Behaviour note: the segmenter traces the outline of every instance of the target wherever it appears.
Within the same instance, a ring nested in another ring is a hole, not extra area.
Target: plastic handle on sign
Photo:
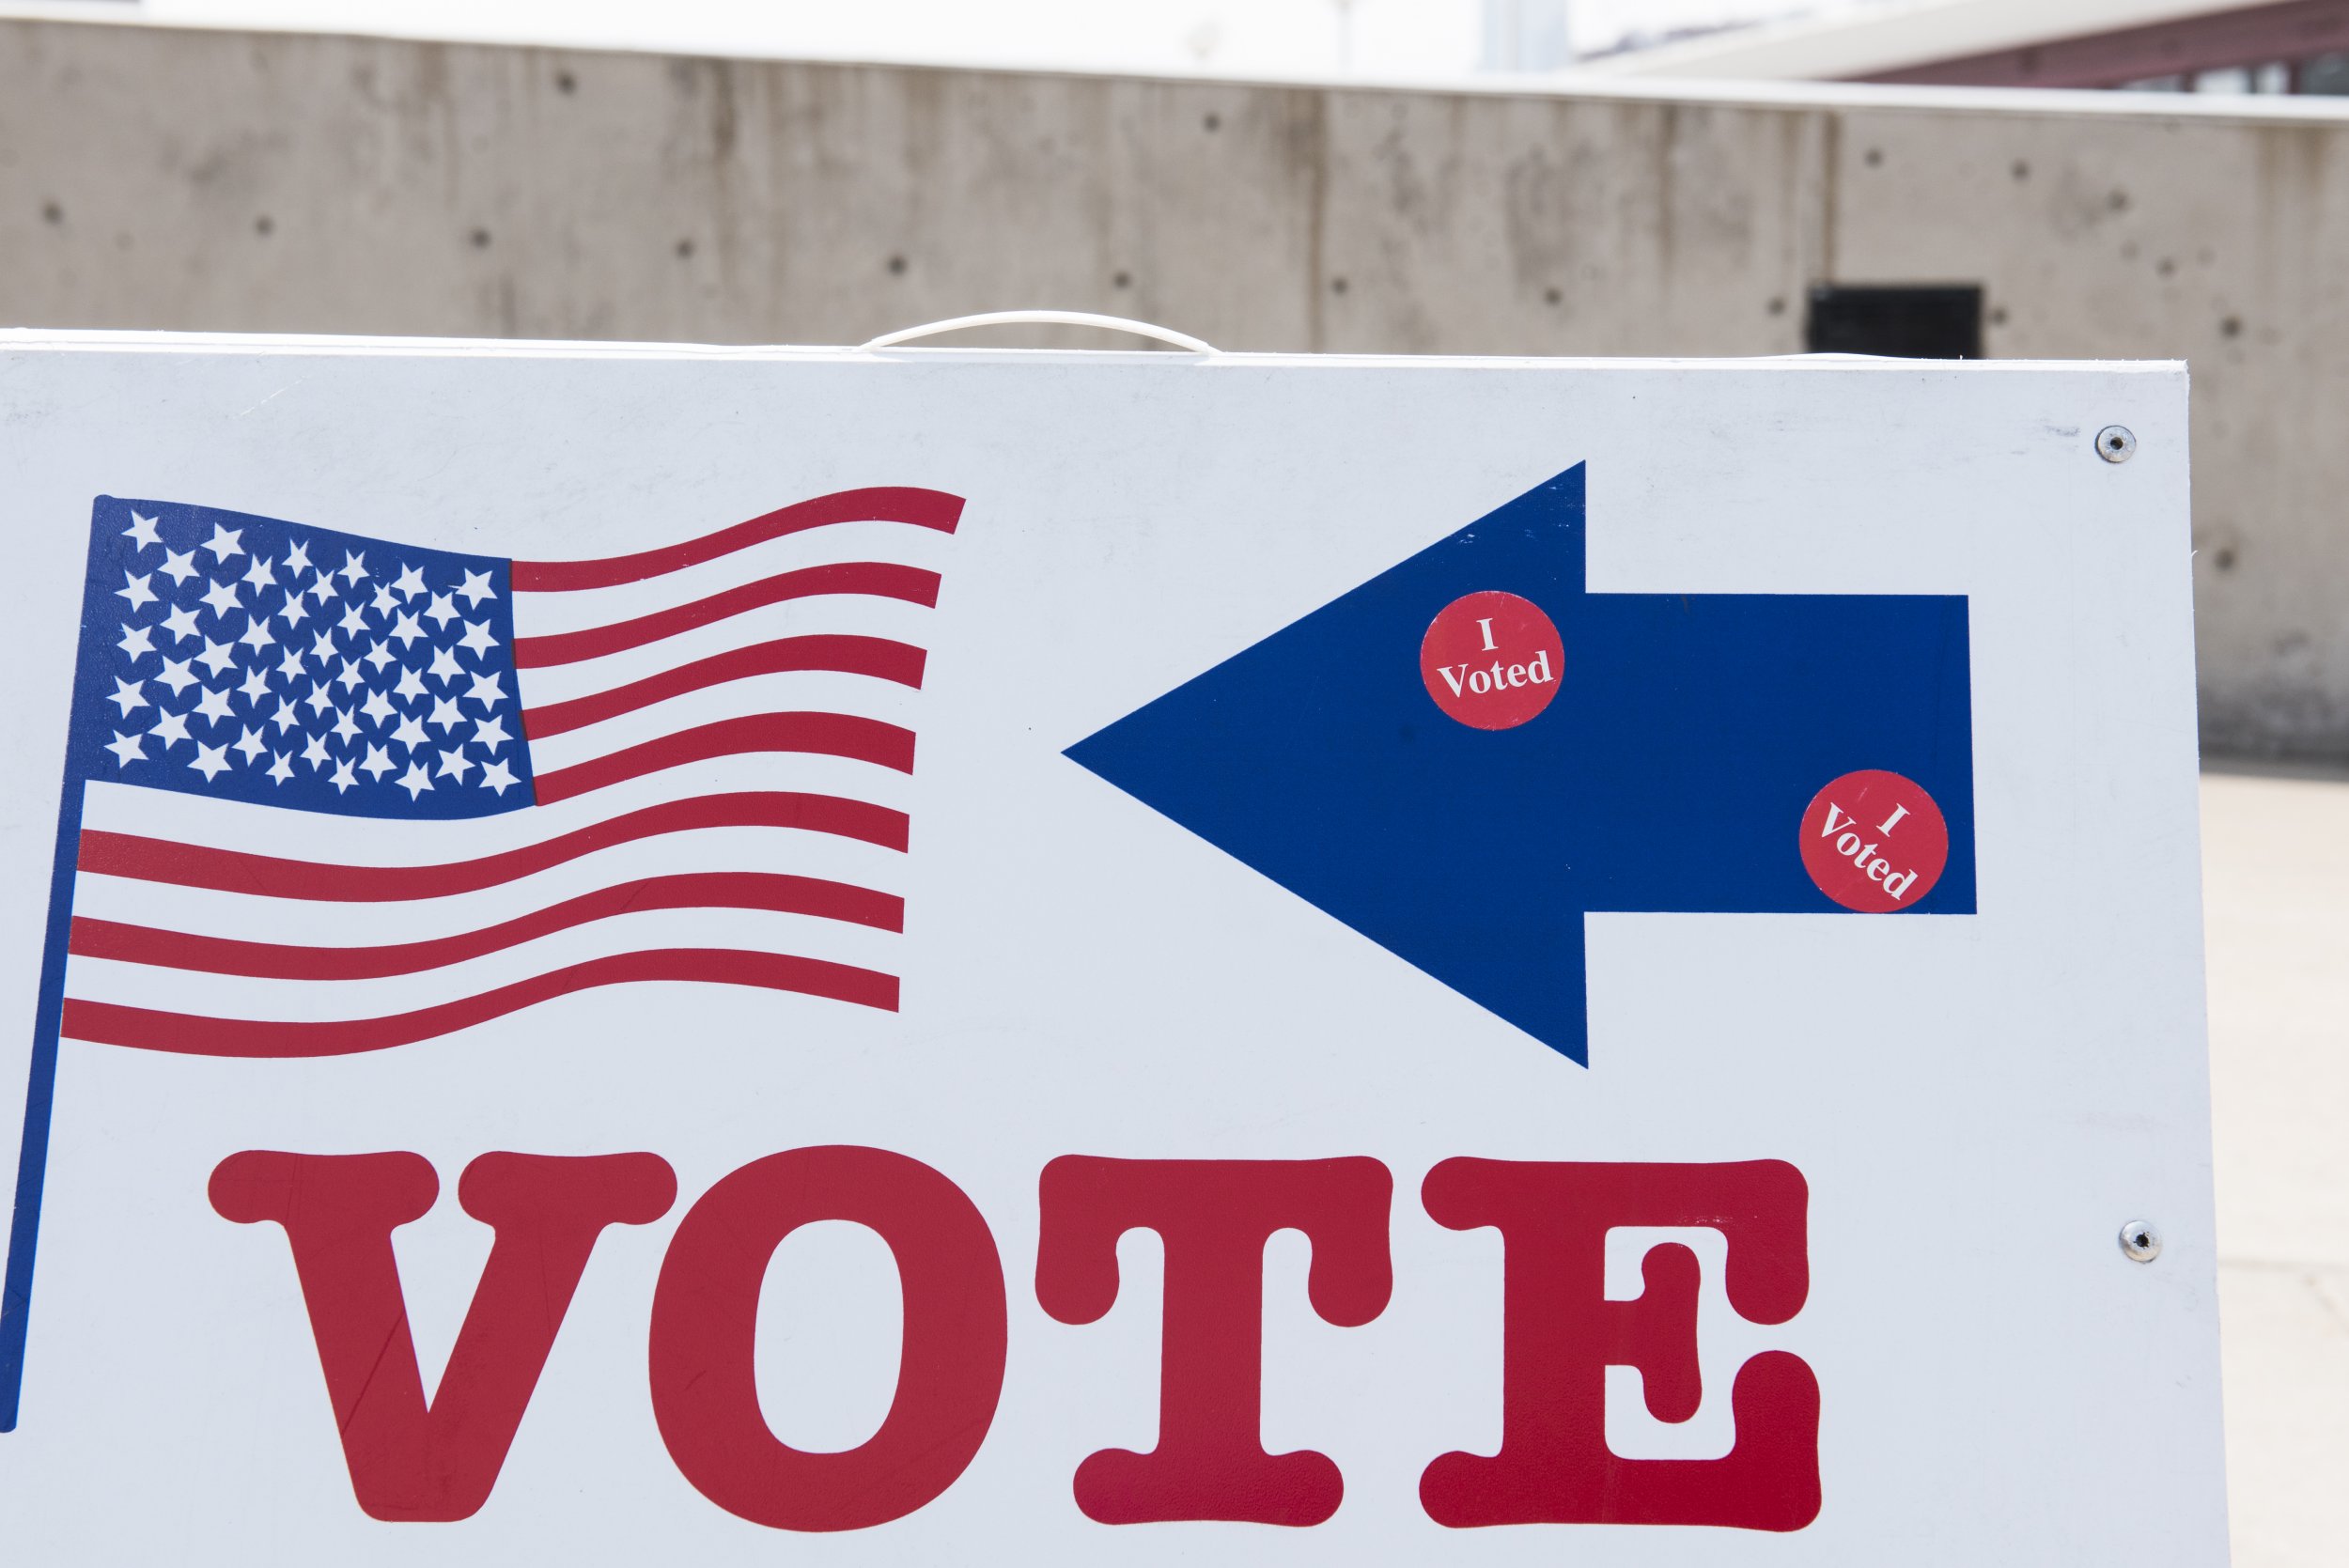
[[[1094,313],[1052,310],[1015,310],[964,316],[908,328],[878,336],[860,346],[862,352],[894,347],[919,339],[963,329],[1009,324],[1039,324],[1083,326],[1128,333],[1147,337],[1190,352],[1213,355],[1221,352],[1201,339],[1152,323]]]

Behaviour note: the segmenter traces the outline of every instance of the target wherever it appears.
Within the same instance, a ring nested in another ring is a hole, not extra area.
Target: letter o
[[[1861,842],[1857,832],[1845,831],[1836,841],[1836,847],[1841,854],[1847,858],[1855,857],[1861,846]]]
[[[1491,677],[1486,671],[1480,670],[1471,674],[1469,679],[1469,684],[1472,691],[1481,694],[1488,692],[1492,686]]]
[[[660,1271],[651,1317],[649,1369],[655,1418],[671,1456],[687,1481],[713,1502],[746,1520],[778,1529],[832,1532],[879,1525],[920,1509],[954,1483],[976,1453],[997,1410],[1005,1363],[1007,1310],[1000,1256],[985,1220],[968,1197],[941,1173],[907,1157],[870,1147],[799,1148],[754,1161],[716,1183],[681,1219]],[[895,1259],[905,1300],[898,1386],[881,1427],[861,1447],[839,1452],[799,1452],[773,1436],[758,1403],[754,1357],[758,1299],[767,1266],[783,1239],[803,1225],[831,1219],[863,1224],[883,1236]]]

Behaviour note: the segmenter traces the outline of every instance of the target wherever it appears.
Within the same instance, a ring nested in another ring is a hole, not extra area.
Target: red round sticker
[[[1892,912],[1913,907],[1935,886],[1948,861],[1949,836],[1945,819],[1930,794],[1906,776],[1887,771],[1862,769],[1833,780],[1814,797],[1802,816],[1799,851],[1808,873],[1823,893],[1844,908],[1860,912]]]
[[[1449,717],[1478,729],[1501,730],[1523,724],[1540,714],[1555,697],[1563,671],[1563,645],[1559,632],[1546,613],[1532,602],[1507,592],[1486,591],[1466,595],[1445,607],[1434,619],[1423,637],[1420,657],[1423,679],[1431,697]]]

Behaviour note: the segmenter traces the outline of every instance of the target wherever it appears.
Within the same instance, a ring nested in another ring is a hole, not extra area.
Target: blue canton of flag
[[[99,779],[350,815],[457,817],[509,811],[532,800],[528,750],[521,742],[507,561],[392,545],[379,539],[190,506],[101,498],[96,505],[68,763],[69,783]]]

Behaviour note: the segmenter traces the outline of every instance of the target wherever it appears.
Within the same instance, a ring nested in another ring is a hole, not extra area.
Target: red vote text
[[[1421,1184],[1421,1214],[1395,1208],[1392,1172],[1366,1156],[1306,1160],[1122,1159],[1070,1155],[1049,1162],[1039,1178],[1034,1300],[1048,1317],[1076,1327],[1100,1321],[1124,1293],[1116,1248],[1128,1231],[1154,1231],[1163,1246],[1154,1448],[1098,1448],[1075,1466],[1067,1496],[1083,1515],[1109,1527],[1204,1520],[1305,1529],[1330,1518],[1349,1497],[1339,1464],[1319,1451],[1268,1453],[1261,1441],[1266,1315],[1304,1311],[1341,1329],[1372,1324],[1412,1281],[1394,1279],[1389,1241],[1399,1224],[1498,1231],[1502,1252],[1499,1452],[1434,1452],[1418,1486],[1424,1514],[1443,1527],[1634,1525],[1798,1530],[1819,1514],[1819,1386],[1805,1361],[1775,1349],[1745,1361],[1728,1390],[1735,1445],[1719,1460],[1624,1460],[1606,1446],[1606,1368],[1637,1368],[1653,1419],[1688,1421],[1704,1397],[1696,1347],[1700,1265],[1688,1247],[1652,1247],[1636,1300],[1604,1298],[1606,1238],[1617,1227],[1710,1228],[1724,1236],[1729,1306],[1755,1324],[1785,1324],[1808,1297],[1807,1186],[1793,1166],[1767,1160],[1718,1164],[1440,1161]],[[1010,1295],[992,1226],[952,1178],[906,1154],[833,1145],[770,1154],[716,1181],[677,1221],[654,1286],[644,1352],[652,1417],[677,1472],[715,1507],[779,1531],[872,1529],[924,1509],[960,1482],[988,1439],[1006,1378]],[[210,1181],[212,1206],[228,1220],[282,1227],[309,1321],[315,1354],[358,1508],[385,1522],[460,1521],[486,1505],[513,1446],[531,1437],[522,1419],[606,1228],[659,1221],[678,1199],[671,1166],[646,1152],[582,1157],[485,1153],[463,1170],[459,1203],[496,1234],[444,1374],[427,1401],[391,1234],[433,1207],[440,1178],[420,1155],[246,1152],[224,1159]],[[870,1228],[895,1258],[903,1323],[896,1388],[878,1431],[844,1452],[802,1452],[777,1438],[761,1410],[754,1369],[760,1290],[778,1246],[801,1226],[836,1219]],[[1266,1296],[1266,1241],[1281,1230],[1301,1232],[1312,1250],[1304,1301]]]

